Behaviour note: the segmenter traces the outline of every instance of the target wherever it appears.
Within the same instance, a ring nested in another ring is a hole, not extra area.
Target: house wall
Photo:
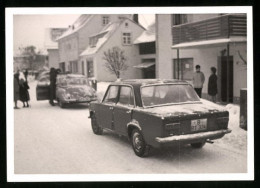
[[[58,49],[48,49],[47,52],[48,50],[48,55],[49,65],[50,69],[51,67],[58,68],[59,68],[59,61],[60,63],[59,58],[59,53]]]
[[[157,33],[157,39],[156,37],[157,44],[156,48],[157,52],[156,73],[156,77],[158,78],[173,79],[173,59],[177,59],[177,49],[171,49],[172,44],[171,31],[171,15],[156,15],[156,19],[157,27],[156,25]],[[227,44],[224,44],[216,46],[211,45],[207,46],[194,47],[193,49],[179,49],[179,58],[193,58],[193,63],[194,69],[197,64],[201,65],[201,70],[204,74],[206,79],[204,85],[202,92],[205,98],[207,93],[208,85],[208,79],[211,73],[210,68],[213,66],[218,68],[218,57],[221,57],[220,51],[227,48]],[[246,60],[246,43],[230,43],[230,56],[233,56],[233,91],[234,101],[236,104],[239,100],[240,94],[240,88],[247,88],[247,70],[239,56],[238,53],[239,50],[241,54]],[[208,15],[201,15],[195,15],[197,19],[204,19]]]
[[[64,38],[63,38],[58,41],[60,62],[65,62],[66,64],[66,70],[68,70],[69,61],[73,61],[77,60],[78,62],[78,73],[82,73],[82,68],[81,61],[79,61],[79,55],[88,47],[89,43],[89,36],[90,36],[100,31],[104,26],[102,23],[102,16],[104,15],[94,15],[88,22],[88,23],[76,32]],[[118,20],[119,15],[109,15],[110,17],[110,21],[113,22]],[[132,15],[128,14],[126,15],[120,15],[122,16],[129,17]],[[70,44],[71,48],[68,47]]]
[[[131,32],[132,34],[132,41],[133,41],[145,30],[140,27],[131,21],[127,20],[124,22],[128,22],[128,26],[129,27],[125,28],[125,24],[123,22],[121,25],[98,52],[95,56],[94,67],[95,65],[95,74],[98,81],[115,81],[117,77],[113,74],[111,74],[106,70],[105,65],[105,60],[103,60],[104,52],[111,48],[115,46],[117,46],[123,50],[124,50],[127,61],[128,69],[124,72],[121,73],[121,78],[124,79],[137,79],[142,77],[142,73],[141,70],[132,67],[141,63],[141,57],[139,56],[139,52],[138,45],[122,45],[122,32]]]

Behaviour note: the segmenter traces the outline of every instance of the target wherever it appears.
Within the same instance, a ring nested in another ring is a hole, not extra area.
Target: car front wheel
[[[97,135],[102,135],[103,131],[103,130],[98,124],[95,116],[94,113],[91,117],[91,121],[92,129],[93,133]]]
[[[58,100],[58,105],[59,103],[60,108],[65,108],[65,104],[60,100]]]
[[[131,136],[132,146],[134,151],[136,155],[140,157],[144,157],[147,156],[150,148],[145,142],[145,141],[141,133],[138,129],[134,129]]]
[[[191,143],[191,146],[194,148],[202,148],[205,144],[206,143],[204,140],[203,142]]]

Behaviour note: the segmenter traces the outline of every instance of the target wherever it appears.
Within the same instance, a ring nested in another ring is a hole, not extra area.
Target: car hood
[[[142,110],[150,114],[163,117],[178,116],[193,114],[201,114],[217,112],[222,112],[226,111],[224,107],[203,99],[201,99],[200,103],[195,103],[177,104],[167,105],[148,108]]]
[[[82,97],[87,96],[91,97],[95,95],[95,90],[89,86],[85,86],[79,85],[81,86],[75,85],[70,85],[72,86],[67,86],[66,89],[66,93],[68,93],[74,96],[77,95],[75,96],[80,96]]]

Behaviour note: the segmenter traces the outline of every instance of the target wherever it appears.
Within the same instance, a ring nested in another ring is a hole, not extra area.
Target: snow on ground
[[[246,151],[247,149],[247,131],[244,130],[239,127],[240,108],[238,105],[233,104],[229,104],[225,106],[225,109],[229,111],[229,123],[228,128],[232,130],[232,132],[231,133],[226,135],[222,138],[218,140],[214,141],[215,142],[220,144],[224,147],[225,146],[230,148],[231,145],[233,149],[241,151]]]

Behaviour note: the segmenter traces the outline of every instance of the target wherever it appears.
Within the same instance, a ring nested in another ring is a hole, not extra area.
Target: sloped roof
[[[121,25],[122,21],[118,21],[116,22],[110,23],[105,26],[100,32],[96,34],[91,36],[92,37],[98,36],[99,35],[104,34],[103,37],[99,38],[97,42],[95,47],[92,47],[88,46],[86,50],[85,50],[79,55],[81,56],[90,55],[96,53],[111,36],[117,28]]]
[[[63,33],[63,35],[58,38],[57,38],[56,42],[57,41],[76,32],[78,31],[89,22],[90,19],[91,21],[91,17],[92,19],[94,15],[86,14],[81,15],[73,24],[72,24],[70,28],[69,27],[65,33]]]
[[[156,35],[155,30],[155,23],[152,24],[148,27],[146,31],[142,31],[144,32],[132,43],[137,44],[142,43],[155,42],[156,38],[155,33]]]

